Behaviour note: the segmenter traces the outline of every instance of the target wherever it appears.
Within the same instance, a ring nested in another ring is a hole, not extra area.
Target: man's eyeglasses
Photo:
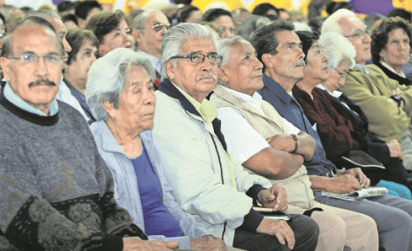
[[[346,36],[343,37],[356,37],[362,40],[364,39],[367,34],[365,30],[357,30],[354,34]]]
[[[341,72],[335,68],[332,68],[337,71],[339,75],[339,80],[347,79],[346,78],[346,74]]]
[[[40,58],[37,54],[31,53],[26,53],[19,57],[13,57],[11,56],[6,58],[11,59],[20,60],[22,63],[30,65],[33,65],[39,62]],[[44,62],[48,65],[56,65],[60,63],[62,59],[62,57],[57,54],[48,54],[44,56],[43,55]]]
[[[161,32],[159,31],[163,30],[164,27],[166,27],[166,31],[167,30],[171,28],[171,24],[169,23],[157,23],[153,25],[152,28],[157,32]]]
[[[171,58],[171,59],[176,58],[189,58],[194,63],[203,63],[206,57],[208,58],[210,63],[215,64],[219,64],[222,62],[223,56],[219,55],[216,53],[210,53],[206,55],[199,53],[191,53],[193,54],[185,55],[179,55],[172,57]]]

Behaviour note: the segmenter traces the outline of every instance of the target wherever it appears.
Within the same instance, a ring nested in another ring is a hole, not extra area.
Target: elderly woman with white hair
[[[317,123],[318,133],[327,153],[327,157],[340,167],[349,167],[347,163],[342,156],[349,158],[354,150],[363,151],[366,155],[361,155],[368,159],[364,164],[374,164],[375,162],[366,157],[370,156],[383,164],[387,169],[363,169],[364,173],[371,179],[371,184],[387,187],[387,182],[380,180],[384,179],[405,185],[411,190],[412,184],[407,181],[408,176],[399,156],[401,156],[399,143],[395,140],[386,143],[375,136],[368,131],[368,121],[362,110],[352,102],[343,94],[336,89],[345,84],[345,75],[355,63],[356,51],[350,42],[340,34],[332,32],[323,34],[319,39],[319,47],[327,59],[326,63],[329,68],[329,72],[324,79],[318,81],[320,89],[313,87],[310,95],[308,95],[307,83],[314,82],[307,80],[311,78],[305,75],[306,81],[302,81],[298,83],[298,87],[294,88],[294,94],[301,104],[308,118],[312,124]],[[404,187],[391,183],[388,186],[397,190],[408,198],[410,198],[410,191],[404,189]],[[307,47],[307,43],[313,38],[306,33],[298,33],[303,43],[303,48]],[[308,51],[306,60],[310,70],[315,57]],[[308,76],[316,75],[315,71]]]
[[[97,121],[91,127],[100,154],[107,164],[113,175],[115,182],[115,193],[114,197],[118,203],[129,211],[134,223],[144,230],[151,240],[161,240],[166,242],[153,242],[157,244],[165,244],[169,248],[176,248],[177,243],[168,241],[178,241],[179,247],[183,249],[208,250],[226,250],[223,240],[208,235],[204,229],[197,226],[193,217],[182,210],[175,200],[171,193],[171,189],[164,176],[164,168],[161,163],[161,158],[153,140],[151,132],[156,101],[154,93],[153,80],[155,76],[155,71],[149,59],[137,53],[124,48],[117,48],[96,61],[90,68],[86,88],[86,100],[91,111]]]

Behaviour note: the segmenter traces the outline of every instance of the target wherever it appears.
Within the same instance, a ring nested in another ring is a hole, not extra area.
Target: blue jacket
[[[287,120],[301,130],[311,135],[316,141],[316,150],[313,158],[309,161],[304,163],[307,169],[309,175],[323,175],[331,170],[336,172],[336,168],[333,163],[326,159],[326,155],[319,137],[316,131],[312,127],[304,113],[302,108],[298,102],[289,95],[281,85],[269,77],[264,75],[263,78],[264,86],[259,92],[264,100],[268,102],[273,106],[274,106],[278,113]]]
[[[143,213],[138,186],[137,180],[133,165],[131,161],[126,155],[115,139],[104,121],[99,121],[91,125],[91,129],[95,139],[100,154],[108,166],[113,175],[115,182],[115,199],[120,206],[128,210],[135,224],[139,226],[143,231],[145,230],[144,223]],[[163,174],[164,168],[161,161],[161,157],[153,141],[151,130],[147,130],[139,134],[145,147],[154,170],[160,181],[160,185],[163,192],[163,203],[172,214],[178,221],[182,231],[186,236],[170,238],[163,236],[149,236],[149,239],[155,240],[174,241],[179,241],[179,249],[190,249],[190,240],[189,236],[193,238],[201,238],[208,233],[202,228],[198,227],[193,216],[183,211],[172,195],[172,190]]]

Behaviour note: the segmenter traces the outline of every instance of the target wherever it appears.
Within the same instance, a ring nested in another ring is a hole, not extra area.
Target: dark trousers
[[[288,251],[290,250],[287,245],[280,244],[276,237],[271,235],[263,234],[248,230],[238,227],[235,231],[233,247],[243,249],[250,251]],[[293,231],[295,236],[295,246],[294,251],[308,251],[315,250],[318,241],[319,229],[315,221],[308,217],[303,215],[297,215],[292,214],[291,219],[287,222]]]

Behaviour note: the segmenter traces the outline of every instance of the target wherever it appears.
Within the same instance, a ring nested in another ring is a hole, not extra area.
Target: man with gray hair
[[[0,134],[0,180],[0,207],[2,213],[0,219],[0,250],[88,250],[92,251],[103,250],[151,250],[156,246],[157,250],[169,250],[164,242],[149,242],[146,235],[132,222],[130,216],[126,210],[118,206],[114,200],[114,181],[108,168],[100,156],[89,127],[80,114],[69,105],[56,100],[63,64],[63,51],[58,36],[51,25],[43,19],[36,17],[29,17],[16,27],[4,40],[3,50],[0,64],[7,82],[0,95],[0,119],[2,126]]]
[[[319,231],[315,222],[306,216],[292,215],[292,220],[288,222],[266,218],[252,209],[253,201],[261,203],[266,207],[276,210],[287,210],[287,203],[284,190],[280,185],[273,185],[265,178],[247,173],[235,157],[230,156],[223,136],[220,130],[220,121],[216,119],[217,109],[205,98],[217,85],[217,68],[223,58],[216,51],[216,34],[208,27],[191,23],[186,23],[175,26],[166,33],[162,42],[162,74],[165,79],[156,93],[157,102],[154,121],[153,136],[164,161],[169,168],[165,170],[165,175],[174,190],[173,194],[183,210],[195,216],[198,224],[202,226],[214,236],[222,238],[228,246],[250,250],[315,250]]]
[[[256,31],[251,42],[256,50],[258,59],[262,62],[265,68],[263,77],[264,87],[258,91],[262,98],[273,106],[281,116],[303,131],[311,135],[316,142],[316,150],[311,160],[305,160],[304,164],[308,172],[315,200],[324,204],[365,214],[373,218],[377,224],[379,236],[379,244],[387,250],[412,250],[412,238],[410,234],[412,230],[412,202],[388,195],[360,200],[350,201],[341,200],[326,196],[321,192],[330,192],[340,194],[352,192],[369,186],[370,182],[359,167],[346,170],[338,170],[333,163],[326,159],[326,154],[318,134],[311,125],[304,113],[303,109],[290,92],[296,83],[304,77],[304,54],[301,48],[302,44],[298,36],[293,30],[293,24],[283,21],[275,21],[275,22]]]
[[[162,51],[161,49],[162,39],[166,31],[170,28],[170,24],[166,16],[162,12],[155,10],[151,11],[146,11],[138,15],[133,21],[132,34],[136,41],[137,45],[137,51],[149,57],[155,67],[157,80],[155,80],[155,85],[158,89],[161,79],[160,75],[162,63],[161,60]]]
[[[53,26],[57,33],[64,50],[64,56],[63,58],[64,62],[64,66],[63,71],[67,66],[68,54],[72,49],[70,45],[66,39],[67,30],[61,19],[61,17],[56,13],[52,11],[46,10],[39,11],[35,11],[30,13],[25,16],[23,20],[32,17],[36,17],[41,18],[49,22]],[[70,90],[67,86],[62,77],[59,84],[59,89],[58,93],[56,97],[57,99],[66,103],[70,105],[78,111],[83,116],[86,121],[89,121],[90,119],[81,106],[77,99],[72,95]]]
[[[352,43],[356,51],[356,64],[354,68],[350,70],[346,76],[346,84],[340,88],[351,100],[361,107],[367,116],[369,121],[369,130],[374,133],[377,137],[386,142],[393,140],[397,140],[401,145],[403,163],[406,169],[412,170],[412,135],[410,131],[412,128],[411,124],[412,110],[412,86],[401,85],[396,81],[389,78],[376,64],[365,65],[366,61],[371,60],[371,39],[366,30],[366,26],[353,12],[343,9],[336,11],[336,12],[326,19],[322,27],[322,34],[328,32],[334,31],[342,35]]]
[[[282,184],[286,191],[289,205],[289,212],[301,213],[311,212],[311,217],[319,226],[320,231],[317,250],[342,251],[346,247],[353,251],[360,250],[378,250],[378,236],[376,224],[372,218],[362,214],[326,205],[315,201],[310,180],[303,162],[312,159],[316,146],[315,140],[308,134],[298,129],[279,115],[273,106],[263,100],[257,91],[263,87],[262,76],[262,64],[255,55],[255,51],[252,45],[241,37],[236,37],[220,39],[218,49],[223,55],[224,59],[218,70],[219,84],[209,100],[218,107],[218,117],[222,122],[222,130],[229,148],[242,165],[252,172],[263,176],[271,180],[272,184]],[[314,211],[319,209],[324,211]]]

